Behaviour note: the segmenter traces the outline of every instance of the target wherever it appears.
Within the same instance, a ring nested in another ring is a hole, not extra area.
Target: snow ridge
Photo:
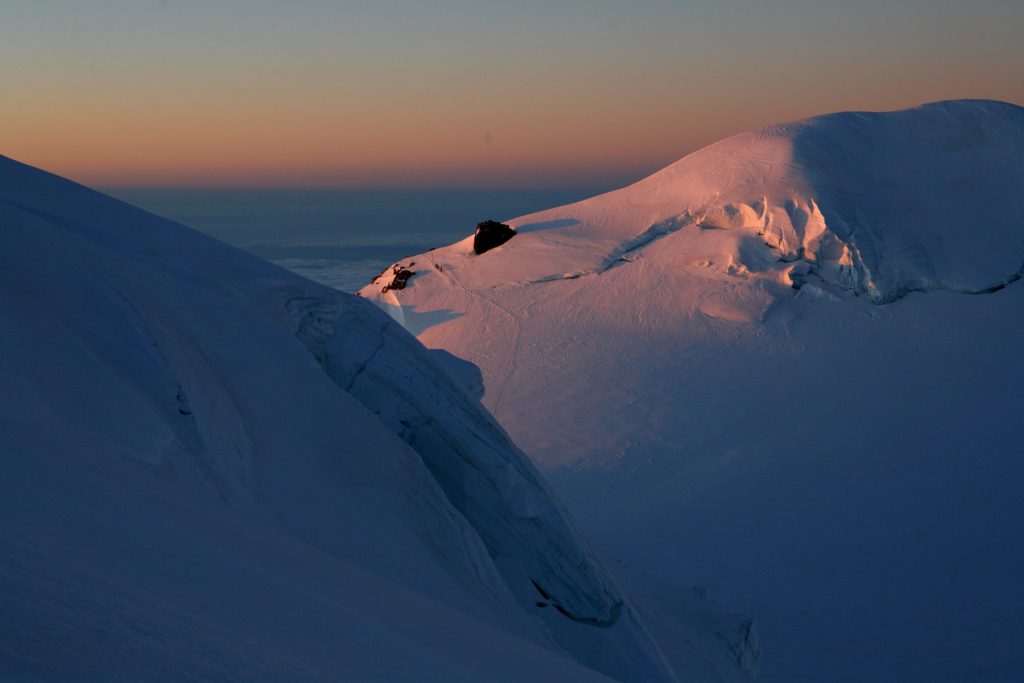
[[[462,242],[430,254],[447,274],[454,268],[460,280],[471,287],[535,284],[600,274],[628,262],[654,254],[651,249],[668,238],[675,252],[706,251],[718,267],[705,272],[715,278],[721,271],[770,284],[798,285],[810,279],[880,304],[892,303],[912,292],[944,290],[967,293],[988,293],[1015,280],[1024,262],[1024,239],[1019,228],[1022,218],[1015,201],[1024,185],[1024,109],[1011,104],[969,100],[935,103],[900,112],[833,114],[734,136],[692,154],[632,186],[594,198],[510,221],[523,235],[489,255],[474,259]],[[439,272],[427,272],[413,286],[423,288],[441,279]],[[367,287],[362,294],[383,304],[385,299]],[[746,239],[755,236],[763,238],[763,249]]]
[[[369,303],[315,284],[209,238],[44,172],[0,157],[0,222],[3,226],[0,357],[0,444],[6,474],[0,481],[0,544],[11,550],[0,563],[4,586],[0,678],[164,678],[172,669],[201,677],[260,666],[260,676],[276,679],[332,680],[341,666],[356,679],[416,680],[425,667],[451,680],[594,680],[600,670],[625,681],[673,679],[624,597],[532,466],[480,405],[463,392],[412,337]],[[552,604],[543,608],[532,578],[550,594]],[[558,610],[606,625],[603,629],[568,619]],[[48,550],[27,539],[48,539]]]

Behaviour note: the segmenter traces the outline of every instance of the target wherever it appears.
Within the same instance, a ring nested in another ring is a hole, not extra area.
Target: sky
[[[719,138],[753,128],[831,111],[894,109],[942,99],[977,97],[1024,104],[1024,3],[1020,0],[816,0],[678,0],[356,1],[106,0],[1,0],[0,5],[0,153],[95,186],[579,187],[633,181]]]

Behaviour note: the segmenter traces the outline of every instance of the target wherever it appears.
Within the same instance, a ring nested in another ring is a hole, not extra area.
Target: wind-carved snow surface
[[[721,630],[742,662],[764,642],[761,675],[768,681],[1015,680],[1017,645],[1024,632],[1010,605],[1024,604],[1016,568],[1024,557],[1012,539],[1024,533],[1024,475],[1015,407],[1024,372],[1020,357],[1022,288],[1014,286],[1024,268],[1024,108],[991,101],[951,101],[896,112],[833,114],[738,135],[703,149],[627,188],[507,222],[518,230],[516,238],[482,255],[473,255],[470,239],[412,257],[417,273],[402,291],[382,293],[376,282],[361,291],[425,343],[481,369],[484,405],[545,472],[605,557],[620,558],[628,567],[615,570],[664,653],[672,621],[651,618],[672,588],[643,596],[648,574],[685,594],[693,584],[755,616],[761,631],[741,638],[743,617]]]
[[[313,680],[607,680],[598,671],[624,681],[673,679],[629,602],[549,493],[540,475],[495,422],[410,335],[368,303],[323,287],[189,230],[35,169],[0,157],[0,321],[0,447],[5,472],[0,481],[0,615],[0,676],[9,681],[66,678]]]

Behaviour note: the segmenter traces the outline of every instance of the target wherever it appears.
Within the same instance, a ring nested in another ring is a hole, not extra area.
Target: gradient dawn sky
[[[770,3],[727,0],[372,1],[86,0],[3,0],[0,4],[0,153],[92,185],[280,185],[517,187],[609,185],[631,181],[723,136],[758,126],[836,110],[892,109],[945,98],[980,97],[1024,104],[1024,0],[778,0]]]

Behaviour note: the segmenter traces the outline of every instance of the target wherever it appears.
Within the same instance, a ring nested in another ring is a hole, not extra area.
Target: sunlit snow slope
[[[714,144],[625,189],[510,221],[519,234],[494,250],[474,256],[469,239],[400,262],[414,272],[406,289],[383,292],[387,274],[361,290],[426,343],[479,367],[483,399],[514,440],[548,472],[576,517],[606,555],[627,559],[622,580],[647,572],[681,587],[698,582],[760,620],[765,681],[1010,681],[1019,676],[1018,645],[1024,635],[1019,567],[1024,557],[1024,453],[1017,396],[1024,381],[1024,287],[1015,284],[1024,266],[1024,108],[991,101],[951,101],[898,112],[834,114],[742,134]]]
[[[184,228],[54,176],[0,157],[0,458],[0,677],[4,680],[606,680],[669,680],[672,675],[629,603],[553,499],[535,469],[477,402],[465,393],[417,341],[370,304],[308,281]],[[716,666],[693,669],[694,678],[743,675],[721,656]]]

